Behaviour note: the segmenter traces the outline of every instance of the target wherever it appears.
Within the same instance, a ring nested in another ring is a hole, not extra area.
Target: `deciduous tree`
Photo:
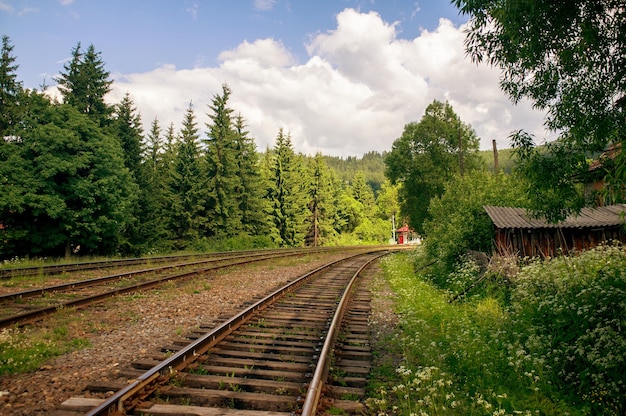
[[[466,172],[476,168],[479,164],[477,153],[479,141],[471,126],[463,123],[453,110],[450,104],[435,100],[426,108],[425,113],[419,123],[411,122],[405,126],[402,136],[394,141],[391,152],[387,154],[385,160],[387,177],[394,183],[401,183],[400,202],[402,215],[408,217],[411,225],[417,232],[424,233],[423,222],[429,218],[428,209],[431,198],[441,195],[448,180],[461,173],[461,159]]]
[[[528,194],[533,197],[533,210],[554,220],[564,218],[567,214],[580,208],[583,200],[577,184],[588,170],[587,158],[594,156],[611,144],[617,144],[623,147],[626,136],[626,11],[623,0],[573,0],[565,2],[559,0],[537,1],[515,0],[453,0],[461,12],[471,16],[465,48],[474,61],[485,61],[502,69],[501,86],[515,103],[526,97],[538,108],[547,111],[546,127],[560,134],[559,140],[537,149],[533,139],[522,130],[511,135],[521,163],[521,171],[529,179]],[[615,158],[613,169],[608,169],[606,179],[613,188],[623,189],[626,178],[626,158],[623,151]]]

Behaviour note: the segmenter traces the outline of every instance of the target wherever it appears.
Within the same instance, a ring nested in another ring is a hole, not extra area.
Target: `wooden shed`
[[[526,215],[526,210],[521,208],[488,206],[484,207],[495,227],[494,238],[494,250],[501,255],[515,255],[523,257],[552,257],[574,251],[580,251],[592,248],[606,241],[617,241],[626,242],[625,218],[626,212],[626,204],[619,204],[594,208],[585,208],[577,215],[573,215],[561,222],[554,224],[542,219],[535,219]]]

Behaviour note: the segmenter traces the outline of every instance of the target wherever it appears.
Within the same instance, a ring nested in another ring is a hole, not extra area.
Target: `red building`
[[[396,230],[396,237],[397,243],[401,245],[404,244],[408,244],[413,243],[416,241],[420,241],[415,239],[415,234],[414,230],[410,229],[408,225],[404,225],[404,226]]]

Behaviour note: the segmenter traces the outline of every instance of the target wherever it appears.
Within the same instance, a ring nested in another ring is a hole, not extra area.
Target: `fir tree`
[[[143,149],[143,131],[140,117],[129,94],[127,92],[121,102],[116,106],[111,124],[108,129],[119,141],[122,147],[125,165],[132,175],[133,180],[138,186],[138,194],[132,209],[132,215],[128,218],[127,227],[123,232],[124,244],[120,249],[122,253],[137,255],[144,251],[147,241],[152,236],[152,231],[147,225],[147,199],[151,197],[147,192],[147,184],[142,157]]]
[[[133,175],[137,181],[141,181],[141,171],[143,147],[142,137],[143,135],[143,129],[141,123],[141,118],[137,111],[133,101],[127,92],[120,103],[116,106],[112,126],[112,132],[120,141],[124,154],[125,165]]]
[[[112,111],[111,107],[105,103],[104,98],[111,88],[112,81],[109,77],[109,72],[105,70],[105,65],[99,53],[95,51],[95,47],[91,44],[85,53],[82,53],[80,41],[72,51],[72,58],[70,62],[64,65],[64,71],[55,79],[59,85],[59,89],[65,103],[73,106],[94,120],[101,126],[107,125]]]
[[[167,198],[165,186],[167,181],[165,166],[163,160],[163,147],[160,127],[156,116],[152,123],[147,136],[147,146],[144,159],[144,170],[145,180],[142,191],[144,196],[143,211],[141,217],[142,229],[146,231],[142,233],[145,239],[143,243],[146,249],[154,248],[159,245],[167,238],[167,234],[165,224],[167,223],[166,198]]]
[[[274,149],[274,162],[271,168],[271,182],[269,193],[271,204],[271,215],[276,234],[272,236],[278,245],[295,247],[303,245],[306,228],[306,196],[302,175],[302,168],[300,162],[293,149],[290,136],[285,134],[280,128]]]
[[[308,229],[305,239],[307,246],[320,246],[330,239],[336,236],[335,226],[336,216],[336,203],[334,191],[334,186],[330,170],[326,165],[322,156],[319,152],[310,163],[308,178],[309,178],[308,195],[309,200],[308,205],[309,212]]]
[[[18,113],[19,105],[19,96],[22,92],[22,83],[17,81],[17,77],[16,72],[19,66],[15,64],[16,58],[12,55],[13,47],[8,36],[2,36],[2,47],[0,59],[0,141],[6,135],[11,134],[20,117]]]
[[[180,249],[201,237],[206,226],[205,207],[206,202],[205,183],[202,179],[204,170],[199,145],[199,135],[192,104],[190,103],[185,115],[175,158],[173,162],[173,171],[169,182],[170,200],[170,215],[169,228],[176,247]]]
[[[249,133],[245,130],[245,124],[242,116],[238,115],[235,119],[234,130],[235,128],[235,145],[237,168],[241,182],[240,190],[235,196],[238,200],[242,221],[243,231],[250,235],[255,236],[267,235],[269,228],[267,212],[269,205],[264,197],[264,191],[266,187],[265,179],[261,173],[259,162],[259,156],[256,150],[256,146],[253,139],[248,136]]]
[[[212,122],[206,126],[210,129],[207,133],[206,146],[209,199],[208,203],[211,234],[221,237],[237,235],[242,229],[242,219],[237,196],[242,191],[235,151],[235,132],[232,124],[231,115],[233,110],[228,107],[228,102],[231,92],[225,83],[222,87],[222,95],[215,95],[210,106],[213,113],[208,115]]]

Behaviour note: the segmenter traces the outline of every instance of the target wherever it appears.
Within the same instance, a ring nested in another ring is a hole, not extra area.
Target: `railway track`
[[[333,262],[307,273],[216,326],[210,323],[194,332],[183,342],[167,346],[151,360],[135,362],[131,368],[120,372],[130,380],[117,384],[95,383],[87,387],[84,397],[73,397],[62,404],[63,414],[112,415],[132,414],[151,415],[279,415],[291,414],[314,415],[318,411],[337,408],[348,414],[361,414],[366,377],[370,367],[368,325],[370,296],[362,277],[368,265],[389,251],[378,249]],[[109,398],[96,398],[108,391],[117,391]]]
[[[265,250],[260,252],[234,253],[223,253],[219,256],[211,255],[206,258],[192,257],[185,261],[180,261],[180,257],[175,257],[178,261],[171,264],[79,280],[72,280],[47,286],[14,291],[0,295],[0,328],[22,326],[35,322],[55,313],[60,309],[81,308],[103,301],[114,296],[151,289],[168,282],[174,282],[195,277],[216,270],[281,257],[294,256],[317,253],[321,250]],[[94,263],[89,263],[85,269],[74,268],[73,272],[92,270]],[[132,265],[142,264],[137,259],[133,259]],[[53,266],[50,273],[55,274],[59,271]],[[144,258],[144,264],[153,260]],[[31,272],[29,267],[26,272]]]

